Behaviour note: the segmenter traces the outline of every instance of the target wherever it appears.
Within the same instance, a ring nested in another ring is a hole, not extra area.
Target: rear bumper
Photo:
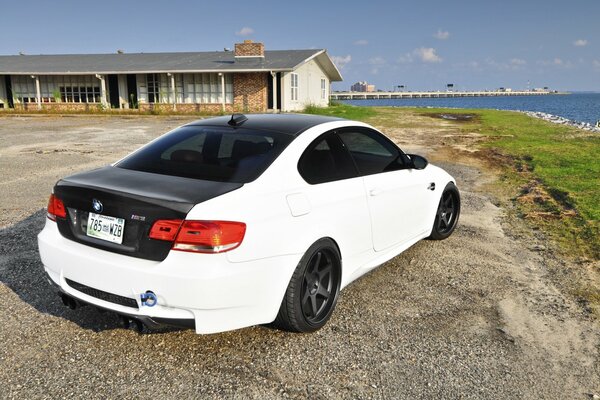
[[[187,329],[195,329],[195,319],[185,319],[163,318],[151,317],[137,314],[123,313],[119,312],[118,315],[124,317],[128,320],[137,320],[143,323],[148,328],[153,330],[168,327],[175,327]],[[64,290],[47,275],[47,278],[50,285],[55,288],[58,294],[62,296],[65,295],[70,296]],[[102,310],[111,312],[115,310],[105,308],[92,303],[88,303],[80,298],[76,301],[81,305],[91,305]]]
[[[207,334],[236,329],[248,326],[272,322],[275,318],[289,281],[301,255],[290,255],[236,263],[230,262],[225,254],[201,254],[173,251],[161,262],[144,260],[113,253],[76,243],[61,236],[55,223],[47,219],[46,225],[38,237],[39,251],[46,273],[60,291],[83,302],[146,322],[151,328],[153,323],[175,325],[194,325],[197,333]],[[135,300],[138,308],[114,303],[82,292],[69,285],[68,281],[73,281],[97,290]],[[150,291],[156,294],[158,301],[154,307],[142,305],[140,294]]]

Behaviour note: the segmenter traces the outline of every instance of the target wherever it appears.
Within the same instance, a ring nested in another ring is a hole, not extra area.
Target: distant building
[[[235,51],[172,53],[147,53],[127,54],[122,51],[112,54],[30,55],[0,56],[0,108],[78,110],[105,108],[150,110],[163,108],[186,112],[264,112],[268,110],[294,111],[303,109],[308,103],[326,107],[329,101],[330,82],[343,80],[340,73],[325,50],[265,50],[263,44],[248,40],[235,44]]]
[[[365,81],[361,81],[356,83],[351,86],[351,91],[356,92],[374,92],[375,90],[375,86],[371,84],[369,84]]]

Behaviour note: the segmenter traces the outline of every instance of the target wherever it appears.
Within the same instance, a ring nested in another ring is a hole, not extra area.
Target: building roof
[[[291,71],[314,58],[329,76],[331,81],[341,81],[342,77],[325,50],[316,50],[277,50],[265,51],[265,57],[234,57],[234,53],[230,51],[210,52],[145,53],[101,54],[30,55],[0,56],[0,74],[11,75],[66,75],[145,73],[162,73],[166,72],[181,73],[210,72],[252,72],[271,71],[278,72]]]

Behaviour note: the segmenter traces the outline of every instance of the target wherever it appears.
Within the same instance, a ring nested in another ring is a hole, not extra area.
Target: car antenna
[[[228,122],[229,125],[232,126],[238,126],[242,124],[249,119],[244,115],[242,114],[232,114],[231,118]]]

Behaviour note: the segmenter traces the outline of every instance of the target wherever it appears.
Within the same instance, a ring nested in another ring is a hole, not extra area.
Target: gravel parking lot
[[[119,327],[116,316],[86,307],[75,310],[66,309],[46,281],[37,250],[36,236],[45,222],[45,207],[51,188],[59,177],[111,162],[160,134],[192,119],[183,117],[30,117],[0,117],[0,360],[0,398],[159,398],[334,398],[367,399],[428,398],[564,398],[585,399],[600,395],[600,327],[585,306],[569,296],[548,273],[568,263],[558,258],[541,236],[532,234],[517,220],[513,220],[485,188],[495,175],[467,158],[458,156],[462,138],[454,137],[454,148],[440,141],[438,132],[452,137],[451,122],[439,121],[439,130],[391,130],[389,135],[410,150],[423,153],[456,176],[463,199],[463,212],[455,235],[443,242],[423,241],[345,289],[329,325],[314,334],[290,334],[264,327],[254,327],[221,334],[198,336],[192,331],[173,330],[143,335]]]

